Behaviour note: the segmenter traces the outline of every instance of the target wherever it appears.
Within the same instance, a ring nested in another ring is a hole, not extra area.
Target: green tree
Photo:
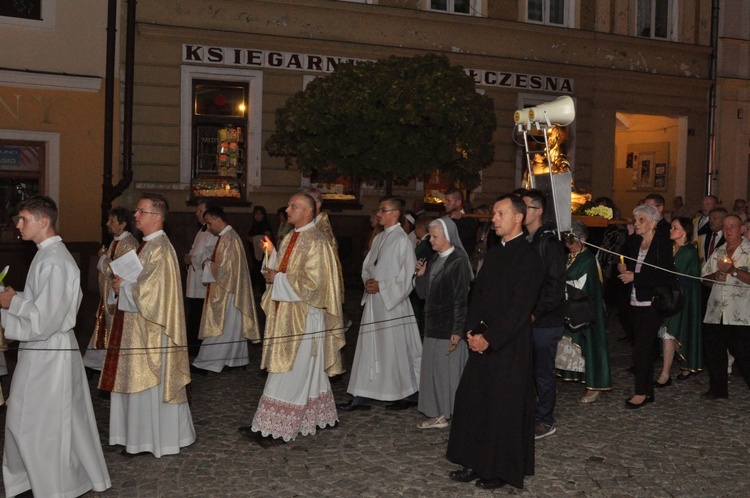
[[[271,156],[284,156],[286,166],[299,168],[306,176],[316,172],[321,181],[331,181],[341,175],[351,176],[360,180],[386,180],[387,194],[391,193],[393,179],[406,180],[438,169],[452,180],[470,188],[478,186],[480,169],[490,164],[494,151],[492,136],[496,123],[492,99],[476,92],[474,81],[461,67],[450,65],[447,57],[429,54],[415,57],[392,57],[378,61],[341,64],[332,74],[312,80],[305,90],[293,95],[276,113],[276,131],[264,145]]]

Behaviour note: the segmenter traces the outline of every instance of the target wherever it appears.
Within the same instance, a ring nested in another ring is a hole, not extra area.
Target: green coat
[[[588,250],[582,250],[565,272],[567,281],[580,279],[583,275],[587,275],[583,289],[592,299],[596,308],[596,321],[574,330],[566,327],[564,334],[570,337],[574,344],[580,347],[585,360],[585,372],[581,373],[566,371],[560,371],[561,378],[566,381],[577,381],[585,383],[587,389],[596,390],[609,390],[612,386],[610,373],[606,331],[606,320],[601,287],[600,272],[594,255]]]
[[[680,366],[693,372],[702,370],[703,366],[701,331],[702,324],[701,305],[701,285],[699,280],[685,278],[679,278],[680,285],[684,298],[683,309],[677,314],[665,319],[664,326],[669,334],[675,338],[677,350],[682,363]],[[697,248],[691,244],[685,244],[679,248],[674,258],[676,271],[681,274],[699,277],[701,272]]]

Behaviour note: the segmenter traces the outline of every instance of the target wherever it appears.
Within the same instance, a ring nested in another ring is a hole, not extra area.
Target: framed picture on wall
[[[654,142],[652,143],[629,144],[627,149],[626,160],[626,168],[632,169],[632,186],[633,190],[659,190],[664,191],[668,189],[669,155],[669,142]]]

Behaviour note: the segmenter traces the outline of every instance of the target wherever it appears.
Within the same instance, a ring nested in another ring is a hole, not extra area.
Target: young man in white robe
[[[369,410],[373,400],[388,401],[387,410],[402,410],[416,405],[420,376],[422,345],[417,324],[409,297],[413,289],[416,260],[414,249],[399,221],[403,213],[404,204],[401,199],[389,197],[381,200],[377,216],[384,230],[375,237],[363,264],[362,277],[365,287],[362,303],[364,308],[348,390],[355,397],[347,403],[337,406],[342,411]]]
[[[315,202],[308,194],[297,194],[290,199],[287,210],[289,221],[295,228],[283,239],[278,252],[272,252],[265,275],[268,286],[262,298],[262,307],[267,316],[261,367],[268,370],[268,378],[251,426],[239,428],[240,433],[255,440],[263,447],[293,440],[299,435],[315,434],[317,429],[336,425],[338,419],[333,395],[328,377],[340,374],[344,371],[340,350],[345,344],[340,297],[339,280],[336,276],[336,257],[324,234],[314,227]]]
[[[199,338],[203,341],[198,354],[193,363],[193,372],[197,370],[221,373],[224,367],[239,368],[249,364],[247,340],[260,342],[260,336],[249,268],[242,239],[227,221],[223,209],[219,207],[212,207],[205,211],[204,218],[209,231],[217,237],[213,251],[204,265],[204,281],[207,282],[205,303],[201,322]]]
[[[124,445],[123,456],[151,453],[156,457],[179,453],[181,448],[195,442],[195,432],[187,399],[186,386],[190,381],[182,288],[177,256],[163,228],[168,212],[168,202],[159,194],[144,194],[138,203],[135,213],[136,226],[143,234],[143,239],[135,254],[143,268],[134,281],[123,280],[120,275],[114,278],[112,300],[116,295],[117,310],[113,319],[107,353],[98,388],[111,392],[109,445]]]
[[[111,484],[102,451],[85,372],[76,338],[73,329],[82,297],[79,269],[54,228],[57,217],[57,208],[52,198],[35,196],[23,202],[19,211],[17,227],[23,239],[36,242],[38,250],[30,266],[23,293],[7,287],[0,294],[1,321],[6,339],[20,341],[17,366],[14,372],[7,407],[3,464],[3,477],[6,496],[14,496],[31,490],[34,496],[78,496],[92,490],[100,492],[109,488]]]

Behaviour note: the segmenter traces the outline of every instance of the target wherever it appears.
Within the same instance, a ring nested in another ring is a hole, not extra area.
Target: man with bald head
[[[342,324],[341,291],[336,273],[336,257],[325,235],[315,227],[316,202],[310,195],[302,193],[291,196],[286,212],[294,230],[286,235],[278,250],[271,254],[265,276],[267,288],[260,302],[266,318],[261,367],[268,371],[268,378],[251,426],[239,428],[239,432],[265,447],[293,440],[300,434],[309,435],[315,434],[317,429],[335,425],[338,419],[333,395],[328,377],[344,373],[340,351],[345,342]]]

